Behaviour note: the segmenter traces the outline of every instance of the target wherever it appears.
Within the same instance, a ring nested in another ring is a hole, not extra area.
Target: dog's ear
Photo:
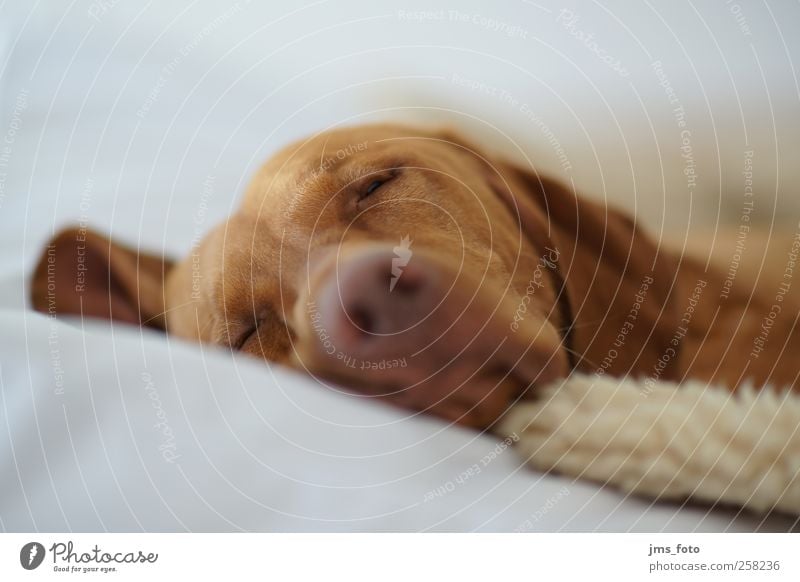
[[[578,195],[567,187],[511,164],[500,163],[487,170],[487,180],[519,222],[521,230],[541,254],[545,245],[555,250],[558,257],[557,267],[562,286],[560,299],[568,311],[566,337],[576,356],[576,367],[585,372],[620,374],[642,371],[669,377],[669,366],[677,364],[676,351],[670,349],[678,323],[677,310],[670,298],[678,266],[677,261],[660,247],[627,215]],[[658,364],[666,356],[667,364]]]
[[[36,310],[53,315],[70,314],[102,318],[161,329],[165,328],[164,278],[172,266],[172,262],[159,256],[142,253],[129,247],[116,243],[101,235],[89,230],[76,228],[63,231],[50,241],[40,259],[34,273],[31,288],[32,303]]]

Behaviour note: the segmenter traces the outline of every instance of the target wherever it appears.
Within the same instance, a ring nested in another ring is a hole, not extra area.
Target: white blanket
[[[546,531],[562,530],[665,531],[740,531],[790,528],[789,520],[768,521],[727,511],[653,503],[570,479],[535,472],[498,439],[327,389],[308,378],[246,357],[238,357],[126,327],[75,327],[28,312],[1,312],[0,321],[0,528],[9,531],[53,530],[178,531],[258,530],[263,531],[437,530]]]

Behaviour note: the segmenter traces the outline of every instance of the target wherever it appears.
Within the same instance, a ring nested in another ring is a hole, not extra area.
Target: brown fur
[[[677,381],[689,377],[736,386],[746,379],[759,384],[795,385],[798,370],[797,295],[794,288],[776,298],[783,274],[753,293],[747,276],[738,277],[729,293],[722,294],[727,273],[658,245],[628,216],[583,197],[533,171],[495,159],[452,133],[389,125],[337,129],[291,145],[267,162],[252,181],[237,212],[209,234],[193,255],[175,264],[131,250],[91,233],[68,230],[54,239],[54,251],[44,254],[32,281],[35,309],[106,317],[162,328],[179,337],[231,347],[256,356],[297,367],[417,409],[479,427],[490,426],[516,398],[531,395],[530,386],[572,370]],[[385,374],[348,370],[320,357],[306,308],[320,283],[352,249],[376,244],[393,245],[405,234],[413,240],[413,248],[440,264],[456,284],[452,302],[460,332],[505,344],[476,378],[457,386],[434,378],[409,391],[378,391]],[[773,305],[781,307],[759,352],[752,354]],[[375,175],[390,178],[377,195],[358,201]],[[76,286],[78,249],[84,264],[84,286]],[[540,285],[531,285],[539,265]],[[691,306],[690,321],[681,322]],[[700,280],[699,297],[692,298]]]

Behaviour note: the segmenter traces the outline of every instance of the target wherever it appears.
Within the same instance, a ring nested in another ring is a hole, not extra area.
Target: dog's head
[[[216,344],[309,371],[318,377],[472,426],[488,427],[515,401],[539,384],[564,376],[573,368],[598,369],[644,283],[647,300],[638,305],[636,326],[624,333],[638,354],[615,356],[603,372],[618,373],[652,361],[664,342],[658,321],[668,296],[654,280],[664,259],[628,218],[575,196],[572,192],[533,173],[490,158],[478,148],[453,135],[391,124],[333,130],[291,145],[269,160],[252,182],[238,211],[215,230],[184,260],[175,264],[114,243],[94,233],[72,230],[59,234],[45,253],[34,276],[33,297],[37,309],[104,317],[166,329],[170,334]]]

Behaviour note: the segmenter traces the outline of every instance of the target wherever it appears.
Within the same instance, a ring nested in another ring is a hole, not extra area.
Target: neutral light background
[[[395,119],[456,126],[491,148],[518,159],[528,156],[538,169],[573,182],[583,193],[628,206],[653,230],[675,237],[692,227],[738,224],[743,199],[745,150],[754,150],[755,221],[794,226],[800,216],[800,90],[794,64],[800,56],[800,6],[795,2],[493,2],[428,0],[403,2],[137,2],[107,0],[95,2],[11,2],[0,7],[3,130],[7,129],[14,104],[24,90],[27,103],[13,145],[13,158],[0,207],[1,228],[10,241],[24,241],[23,253],[1,258],[3,269],[25,269],[54,225],[83,218],[99,228],[148,247],[184,253],[198,229],[202,232],[227,213],[259,162],[289,140],[339,124]],[[697,180],[694,189],[688,187],[680,133],[673,107],[683,106]],[[677,102],[672,105],[652,63],[659,61]],[[213,186],[203,197],[203,182],[213,175]],[[556,142],[567,156],[559,161]]]

